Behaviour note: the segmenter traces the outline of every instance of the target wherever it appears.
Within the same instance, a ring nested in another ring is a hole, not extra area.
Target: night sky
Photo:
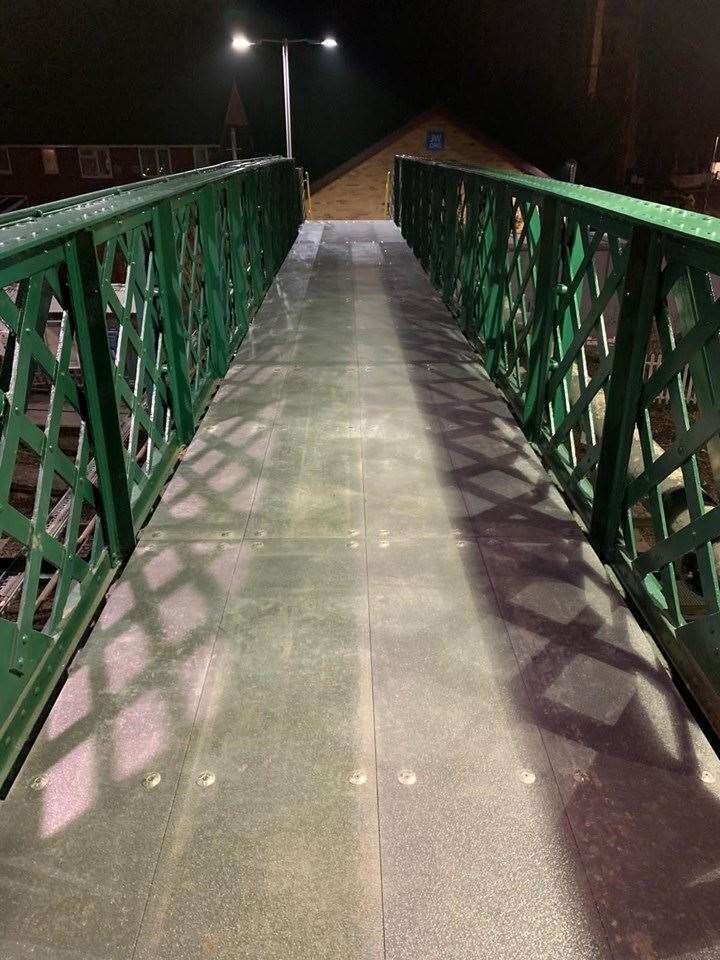
[[[428,107],[442,104],[550,171],[565,157],[590,152],[603,140],[605,150],[613,151],[611,122],[589,126],[572,97],[579,62],[584,0],[400,0],[302,3],[250,2],[234,7],[208,0],[151,2],[140,0],[97,0],[88,4],[61,0],[15,0],[0,5],[0,142],[182,142],[217,139],[230,86],[235,76],[249,114],[257,154],[283,152],[281,65],[278,48],[256,48],[242,57],[229,50],[229,37],[239,27],[252,36],[336,36],[341,45],[334,53],[320,48],[294,48],[292,56],[294,138],[297,158],[317,177]],[[642,137],[646,143],[693,142],[701,154],[720,125],[720,4],[715,0],[644,0],[649,6],[641,47]]]

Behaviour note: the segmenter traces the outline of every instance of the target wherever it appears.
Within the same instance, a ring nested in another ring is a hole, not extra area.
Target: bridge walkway
[[[0,814],[0,954],[5,960],[239,958],[258,960],[412,960],[718,957],[720,949],[720,767],[653,648],[615,590],[507,409],[391,222],[307,222],[82,652]]]

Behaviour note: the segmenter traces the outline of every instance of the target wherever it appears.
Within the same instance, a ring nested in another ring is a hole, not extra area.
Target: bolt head
[[[142,782],[143,787],[147,790],[151,790],[157,787],[160,783],[162,778],[160,772],[151,772],[145,776]]]

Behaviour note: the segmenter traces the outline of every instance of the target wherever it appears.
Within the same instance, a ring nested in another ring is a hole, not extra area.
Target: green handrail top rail
[[[412,161],[420,165],[445,170],[451,168],[463,173],[471,173],[492,181],[539,192],[620,218],[633,225],[644,225],[659,229],[715,247],[720,247],[720,220],[715,217],[646,200],[626,196],[595,188],[532,175],[493,170],[478,166],[432,161],[410,155],[399,155],[397,159]]]
[[[120,195],[135,190],[139,187],[147,187],[163,183],[173,182],[180,183],[183,179],[224,167],[230,162],[239,162],[243,164],[250,164],[271,157],[255,157],[236,161],[224,161],[220,163],[150,178],[119,185],[115,185],[77,195],[14,210],[0,215],[0,227],[46,216],[52,213],[109,196]]]
[[[32,208],[32,216],[27,219],[15,219],[10,223],[0,224],[0,261],[14,257],[35,247],[50,243],[66,234],[96,226],[107,221],[113,221],[160,200],[170,198],[227,178],[234,173],[288,162],[285,157],[273,156],[221,163],[213,166],[144,181]]]

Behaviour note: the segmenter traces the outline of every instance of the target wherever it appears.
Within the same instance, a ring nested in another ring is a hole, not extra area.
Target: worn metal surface
[[[12,777],[25,744],[113,578],[133,550],[138,535],[184,446],[192,439],[197,422],[295,238],[301,214],[295,168],[289,160],[265,159],[220,165],[24,211],[16,223],[0,227],[0,551],[6,568],[0,580],[0,792]],[[61,432],[70,417],[76,429]]]
[[[715,218],[567,183],[398,157],[396,161],[396,219],[423,267],[471,341],[477,345],[488,373],[510,400],[530,441],[537,444],[589,530],[589,539],[599,556],[613,568],[716,731],[720,735],[720,391],[720,231]],[[685,393],[689,377],[698,385],[695,393]]]
[[[556,958],[715,958],[719,953],[720,765],[675,690],[649,641],[631,617],[494,388],[391,223],[306,224],[106,607],[0,815],[0,954],[4,958],[219,958],[357,960]]]

